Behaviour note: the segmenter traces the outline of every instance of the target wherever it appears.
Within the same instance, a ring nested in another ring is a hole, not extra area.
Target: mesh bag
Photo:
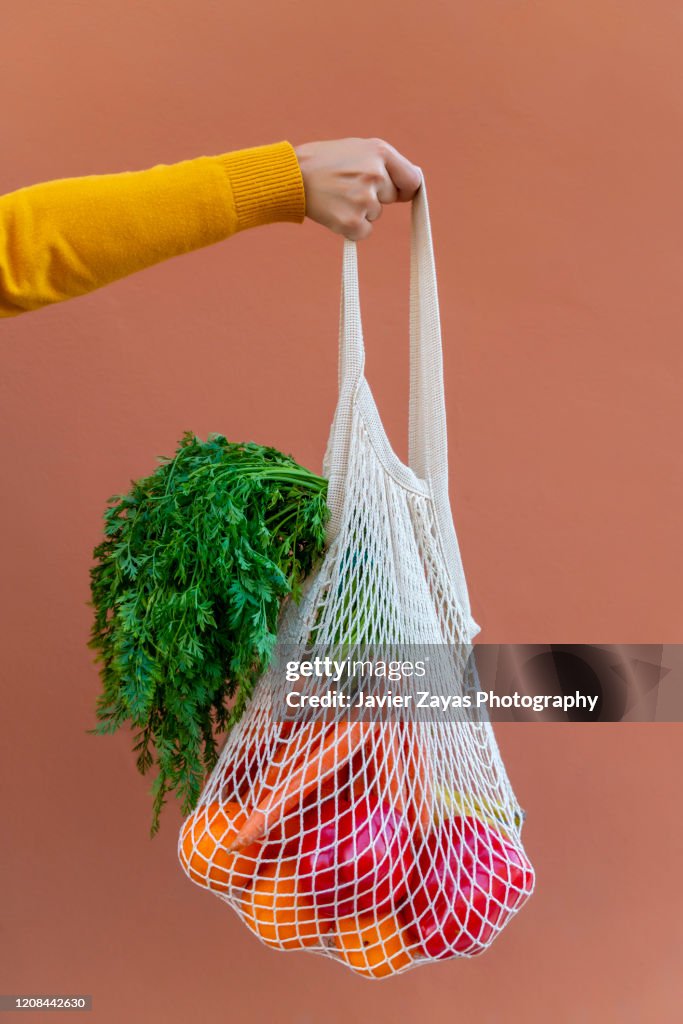
[[[390,447],[364,373],[364,351],[359,302],[356,243],[344,241],[340,328],[339,396],[324,461],[330,512],[326,553],[318,570],[307,579],[301,601],[283,606],[274,660],[259,681],[248,710],[229,736],[195,810],[181,828],[178,849],[181,864],[191,879],[228,902],[263,943],[280,950],[305,949],[338,959],[363,976],[379,979],[434,960],[483,953],[532,893],[535,875],[521,843],[522,813],[512,790],[488,718],[457,708],[479,689],[471,642],[480,629],[473,619],[448,496],[446,426],[438,297],[426,190],[424,179],[411,208],[409,461],[405,466]],[[348,706],[290,712],[287,706],[317,693],[344,694]],[[406,651],[431,663],[427,681],[419,682],[407,669]],[[415,696],[418,690],[441,702],[442,712],[418,711]],[[394,701],[391,710],[376,710],[389,695]],[[375,709],[358,703],[374,697]]]

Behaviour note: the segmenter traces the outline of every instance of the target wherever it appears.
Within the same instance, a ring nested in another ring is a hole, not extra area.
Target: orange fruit
[[[242,907],[245,922],[262,941],[275,948],[285,950],[322,945],[321,935],[329,929],[331,923],[318,921],[314,908],[307,898],[298,892],[297,887],[294,862],[286,861],[266,867],[256,880],[253,887],[243,896]]]
[[[234,853],[227,852],[224,848],[238,834],[248,817],[237,802],[229,802],[222,805],[216,800],[209,804],[198,808],[186,821],[181,832],[180,859],[185,870],[191,879],[215,891],[224,892],[233,887],[243,888],[249,885],[257,867],[257,863],[262,844],[258,842],[249,845]]]
[[[397,972],[411,963],[413,959],[408,949],[409,942],[405,938],[403,922],[399,914],[391,914],[379,920],[371,913],[357,916],[337,919],[334,945],[341,959],[357,972],[367,977],[380,978],[386,977]]]

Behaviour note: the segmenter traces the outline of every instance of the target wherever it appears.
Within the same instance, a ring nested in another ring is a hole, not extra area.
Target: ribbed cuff
[[[229,152],[221,155],[216,158],[226,170],[232,188],[238,221],[238,231],[264,224],[281,221],[301,223],[305,220],[305,195],[303,178],[295,150],[289,141],[281,141],[276,143]]]

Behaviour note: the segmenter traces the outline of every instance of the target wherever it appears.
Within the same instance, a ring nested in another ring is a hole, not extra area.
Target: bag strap
[[[365,356],[362,333],[358,288],[358,269],[355,243],[344,239],[338,353],[338,399],[323,461],[323,476],[328,478],[327,506],[331,512],[326,529],[326,541],[329,545],[340,529],[352,428],[353,407],[357,390],[363,379]]]
[[[426,189],[424,179],[412,202],[411,215],[410,318],[410,388],[409,411],[409,449],[408,464],[418,477],[431,481],[448,478],[447,435],[442,345],[436,271]]]
[[[411,212],[410,312],[409,320],[410,340],[409,466],[419,478],[427,480],[441,490],[448,488],[447,436],[441,337],[436,274],[425,181],[424,177],[412,201]],[[364,378],[365,355],[359,297],[357,243],[344,239],[340,316],[338,377],[339,395],[322,470],[328,478],[328,504],[331,514],[328,526],[328,542],[338,533],[342,510],[355,398]]]

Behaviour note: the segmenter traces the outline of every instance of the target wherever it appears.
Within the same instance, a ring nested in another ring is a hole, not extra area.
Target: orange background
[[[683,190],[683,19],[678,2],[574,1],[299,4],[125,0],[54,4],[4,4],[0,80],[4,97],[0,191],[55,177],[135,169],[270,142],[381,135],[425,170],[439,277],[447,385],[453,506],[481,642],[680,642],[681,376]],[[256,228],[214,247],[170,261],[81,299],[3,323],[1,343],[3,792],[1,991],[94,993],[96,1022],[241,1020],[305,1024],[403,1020],[590,1024],[679,1021],[681,922],[680,728],[673,726],[498,726],[497,734],[515,789],[529,816],[524,835],[538,872],[537,894],[485,957],[424,968],[376,985],[311,954],[277,954],[261,946],[219,901],[188,883],[176,862],[177,810],[167,810],[160,837],[150,842],[148,783],[136,774],[127,733],[108,739],[87,736],[100,681],[85,644],[90,624],[88,567],[107,499],[172,452],[184,429],[274,444],[319,471],[334,400],[342,239],[309,222]],[[406,456],[409,206],[390,207],[359,254],[369,377],[396,450]]]

